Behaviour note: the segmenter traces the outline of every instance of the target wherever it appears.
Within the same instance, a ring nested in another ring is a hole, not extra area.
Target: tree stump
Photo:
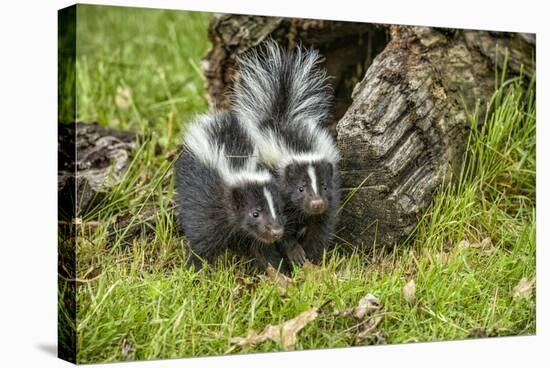
[[[524,34],[392,25],[384,26],[361,23],[235,15],[224,15],[213,18],[208,34],[213,45],[203,62],[210,105],[217,108],[229,107],[229,92],[238,74],[235,65],[235,58],[270,37],[292,49],[299,43],[317,48],[325,58],[324,66],[330,76],[335,98],[332,127],[342,156],[340,168],[343,180],[343,198],[350,197],[341,215],[337,239],[348,244],[370,247],[373,243],[390,246],[402,242],[412,231],[431,202],[435,189],[460,171],[469,130],[466,110],[474,112],[477,104],[481,109],[481,115],[495,88],[495,73],[503,69],[506,58],[508,74],[518,74],[523,66],[525,73],[534,72],[535,35]]]

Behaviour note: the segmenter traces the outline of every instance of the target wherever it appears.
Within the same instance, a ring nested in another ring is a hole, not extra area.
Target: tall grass
[[[77,119],[83,121],[97,121],[109,127],[155,135],[160,146],[166,148],[178,142],[181,122],[206,109],[206,101],[202,84],[203,77],[198,66],[209,46],[206,29],[211,14],[206,13],[130,8],[79,5],[77,13],[77,71],[76,75],[77,97]]]

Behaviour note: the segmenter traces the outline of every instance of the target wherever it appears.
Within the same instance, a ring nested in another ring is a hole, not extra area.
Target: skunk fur
[[[258,50],[254,50],[239,60],[240,78],[235,88],[233,109],[239,121],[252,138],[258,150],[259,160],[276,174],[285,204],[285,214],[294,225],[292,230],[287,227],[281,243],[288,259],[293,263],[303,264],[304,256],[312,262],[319,261],[323,253],[331,244],[340,202],[340,178],[337,166],[339,155],[336,145],[326,126],[331,102],[331,97],[326,75],[319,66],[320,60],[319,54],[313,50],[304,50],[300,47],[291,53],[285,51],[273,41],[267,41]]]
[[[278,188],[270,172],[257,167],[257,152],[250,138],[232,113],[213,113],[208,115],[202,115],[189,125],[184,140],[184,150],[175,167],[178,202],[177,220],[189,241],[193,253],[189,262],[197,268],[201,267],[201,259],[211,262],[228,248],[253,259],[257,268],[264,269],[270,263],[277,268],[281,262],[282,257],[274,242],[282,237],[284,230],[285,217],[282,210],[282,202]]]

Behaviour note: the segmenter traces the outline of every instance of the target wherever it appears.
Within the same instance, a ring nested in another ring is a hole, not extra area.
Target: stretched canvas
[[[191,357],[526,335],[535,335],[536,75],[535,34],[337,21],[75,4],[58,12],[58,302],[58,357],[76,363],[87,363]]]

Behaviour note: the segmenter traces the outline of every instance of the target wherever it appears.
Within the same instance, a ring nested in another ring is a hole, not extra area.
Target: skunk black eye
[[[254,212],[253,211],[252,216],[255,218],[259,217],[259,213],[258,212]]]
[[[323,188],[326,192],[327,188],[327,185],[323,185]]]
[[[304,189],[303,187],[299,187],[298,189],[301,193],[302,191],[303,193]]]

